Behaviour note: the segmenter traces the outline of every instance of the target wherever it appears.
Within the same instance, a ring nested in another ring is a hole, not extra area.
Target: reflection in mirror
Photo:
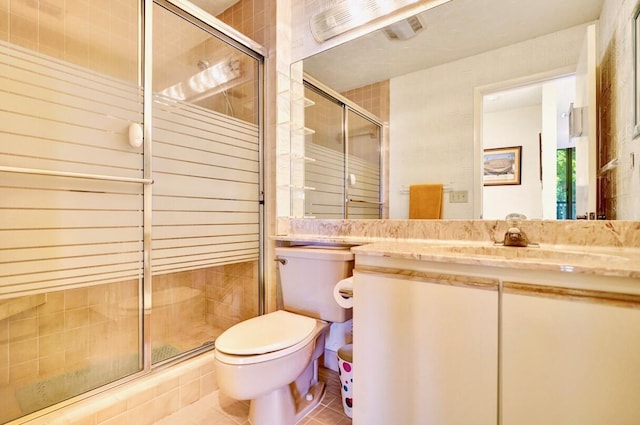
[[[381,176],[380,170],[381,158],[381,125],[373,122],[349,108],[347,114],[347,160],[346,185],[347,189],[346,206],[346,218],[374,219],[381,218],[381,204],[380,200]]]
[[[511,211],[516,210],[531,219],[575,219],[575,180],[576,172],[575,151],[576,143],[569,133],[569,113],[571,105],[575,102],[575,76],[571,75],[483,95],[482,109],[482,145],[484,151],[517,145],[521,150],[518,184],[501,184],[494,179],[510,180],[504,178],[510,170],[495,169],[490,171],[484,165],[484,183],[482,191],[482,218],[487,219],[504,219]],[[548,130],[543,139],[542,134],[543,128]],[[492,184],[486,183],[493,180]]]
[[[640,137],[640,4],[639,2],[634,14],[633,25],[633,31],[634,63],[634,81],[635,97],[634,101],[635,125],[633,135],[635,137]]]
[[[303,60],[304,71],[342,94],[366,84],[383,83],[389,87],[389,145],[388,180],[382,199],[388,199],[389,218],[408,218],[408,186],[415,184],[441,183],[446,189],[443,197],[442,216],[446,219],[483,218],[481,148],[477,146],[481,131],[476,114],[480,109],[474,96],[478,88],[510,82],[514,85],[523,85],[522,80],[575,73],[589,24],[598,19],[604,0],[572,0],[560,3],[550,0],[525,3],[506,0],[492,0],[479,8],[472,0],[456,0],[431,9],[417,16],[424,29],[404,41],[390,40],[381,29]],[[549,192],[554,199],[536,207],[540,213],[526,215],[541,218],[572,217],[575,212],[565,210],[559,216],[556,210],[557,203],[555,189]],[[523,170],[533,170],[539,181],[539,156],[523,153]],[[590,206],[577,214],[596,211]],[[518,139],[507,146],[522,144]],[[568,112],[568,105],[563,105],[563,112]],[[555,162],[556,148],[551,150]],[[537,132],[532,144],[538,143]]]
[[[331,219],[353,218],[360,219],[381,219],[380,186],[381,123],[370,114],[366,116],[354,109],[353,103],[310,82],[305,82],[304,96],[306,101],[305,116],[305,188],[305,217]]]
[[[305,109],[305,126],[312,128],[314,133],[305,136],[305,156],[313,160],[305,164],[305,185],[311,189],[305,193],[305,218],[344,218],[345,184],[343,122],[343,112],[340,104],[310,88],[305,87],[305,98],[310,101]]]

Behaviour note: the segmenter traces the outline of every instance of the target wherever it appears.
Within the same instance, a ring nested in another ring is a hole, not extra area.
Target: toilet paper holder
[[[353,308],[353,303],[354,299],[353,294],[353,276],[351,276],[338,282],[333,289],[333,297],[337,304],[344,309],[348,309]]]
[[[353,291],[352,289],[344,288],[340,288],[339,291],[338,291],[341,296],[345,298],[352,298],[353,296]]]

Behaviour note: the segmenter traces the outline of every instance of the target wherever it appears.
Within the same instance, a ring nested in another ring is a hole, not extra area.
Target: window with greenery
[[[576,180],[575,167],[575,148],[557,149],[557,179],[556,190],[557,212],[556,219],[576,219],[575,206],[575,184]]]

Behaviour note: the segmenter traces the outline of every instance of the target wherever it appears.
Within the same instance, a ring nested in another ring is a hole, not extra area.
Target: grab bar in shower
[[[115,176],[99,175],[80,173],[67,172],[50,170],[34,169],[14,167],[4,166],[0,166],[0,172],[5,172],[36,175],[42,175],[60,177],[78,178],[87,179],[119,182],[147,184],[153,184],[153,179],[146,179],[123,177]]]

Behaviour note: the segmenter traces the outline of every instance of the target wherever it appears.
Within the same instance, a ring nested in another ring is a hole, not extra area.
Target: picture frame
[[[505,147],[488,149],[484,149],[483,156],[483,182],[484,186],[510,185],[521,185],[521,156],[522,146],[512,146],[510,147]]]

